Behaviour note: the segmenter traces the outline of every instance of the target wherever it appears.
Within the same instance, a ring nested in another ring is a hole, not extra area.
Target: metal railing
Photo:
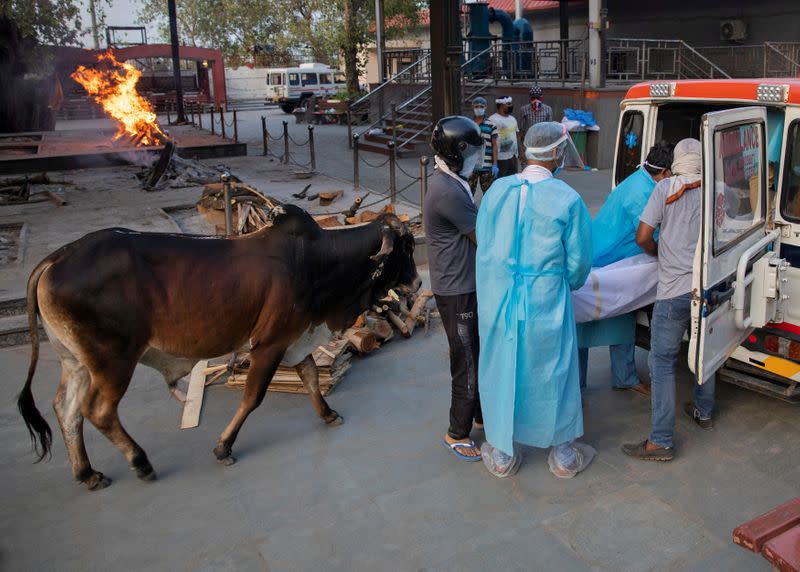
[[[277,159],[283,164],[292,164],[303,169],[307,169],[311,172],[316,171],[316,157],[314,133],[314,126],[310,125],[307,127],[308,131],[307,138],[301,142],[296,140],[289,134],[288,121],[282,121],[282,131],[280,135],[274,137],[268,130],[266,116],[261,116],[262,134],[262,155]],[[296,152],[304,146],[308,146],[309,161],[302,161]],[[292,146],[296,149],[293,153]],[[277,145],[277,151],[273,148]]]
[[[386,89],[390,85],[408,85],[412,93],[418,94],[421,86],[430,85],[431,62],[430,51],[389,78],[385,82],[357,100],[348,103],[347,115],[348,131],[348,137],[352,147],[352,131],[355,118],[366,116],[371,123],[364,131],[368,130],[383,122],[392,104],[401,104],[409,95],[408,91]]]
[[[612,38],[607,41],[607,57],[606,80],[611,81],[630,82],[651,79],[659,80],[668,79],[688,79],[731,78],[728,73],[696,49],[680,40],[630,39]]]

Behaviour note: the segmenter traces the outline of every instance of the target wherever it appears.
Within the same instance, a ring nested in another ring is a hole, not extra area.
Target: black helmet
[[[530,99],[542,99],[543,93],[541,87],[537,85],[534,85],[529,89]]]
[[[465,153],[470,145],[474,147],[483,145],[480,129],[474,121],[464,116],[455,115],[442,118],[437,123],[432,133],[431,146],[435,152],[453,171],[458,172],[462,169]]]

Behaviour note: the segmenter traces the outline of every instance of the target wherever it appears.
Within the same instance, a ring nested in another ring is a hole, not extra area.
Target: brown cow
[[[221,434],[213,452],[221,463],[232,464],[231,448],[247,416],[262,402],[271,379],[288,348],[303,334],[318,325],[336,331],[346,328],[376,299],[392,287],[414,291],[421,285],[413,259],[414,239],[395,215],[385,215],[371,224],[339,230],[322,230],[306,212],[290,204],[274,209],[272,226],[243,237],[227,238],[145,233],[116,228],[94,232],[52,253],[34,269],[28,283],[28,312],[33,350],[27,380],[17,402],[41,461],[50,450],[51,430],[35,405],[30,387],[38,358],[37,312],[62,365],[62,375],[53,405],[63,434],[74,477],[93,490],[109,486],[110,480],[91,466],[83,442],[83,419],[87,419],[122,451],[141,480],[152,480],[156,476],[145,453],[123,428],[116,412],[138,362],[160,370],[171,389],[199,359],[223,355],[249,344],[251,359],[243,399],[234,417]],[[342,420],[320,395],[315,366],[308,358],[297,366],[319,415],[330,425]]]

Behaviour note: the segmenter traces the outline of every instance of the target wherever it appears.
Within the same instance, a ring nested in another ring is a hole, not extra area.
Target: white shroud
[[[622,315],[646,306],[655,302],[658,279],[657,258],[644,254],[640,254],[600,268],[593,268],[585,284],[579,289],[572,292],[573,305],[576,323],[582,323]]]

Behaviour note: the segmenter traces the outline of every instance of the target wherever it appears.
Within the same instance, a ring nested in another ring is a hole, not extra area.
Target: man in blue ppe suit
[[[520,463],[520,454],[514,451],[514,442],[543,448],[552,446],[549,461],[551,471],[558,477],[572,477],[587,466],[595,450],[574,441],[583,434],[575,325],[570,291],[583,285],[591,268],[591,218],[578,192],[553,176],[565,163],[580,160],[565,128],[557,122],[542,122],[531,127],[524,139],[527,166],[521,174],[498,179],[484,198],[478,214],[477,229],[476,287],[480,311],[478,321],[482,348],[479,361],[480,395],[487,440],[480,449],[484,463],[493,476],[504,477],[514,474]]]
[[[662,141],[651,148],[644,163],[613,190],[593,220],[593,267],[602,267],[643,252],[635,240],[640,216],[657,182],[671,175],[670,168],[673,157],[673,145]],[[609,346],[612,375],[612,388],[616,390],[630,390],[649,396],[650,391],[649,384],[640,383],[637,375],[634,357],[635,351],[635,313],[631,313],[602,320],[577,325],[579,351],[580,385],[583,390],[587,384],[588,347]]]

